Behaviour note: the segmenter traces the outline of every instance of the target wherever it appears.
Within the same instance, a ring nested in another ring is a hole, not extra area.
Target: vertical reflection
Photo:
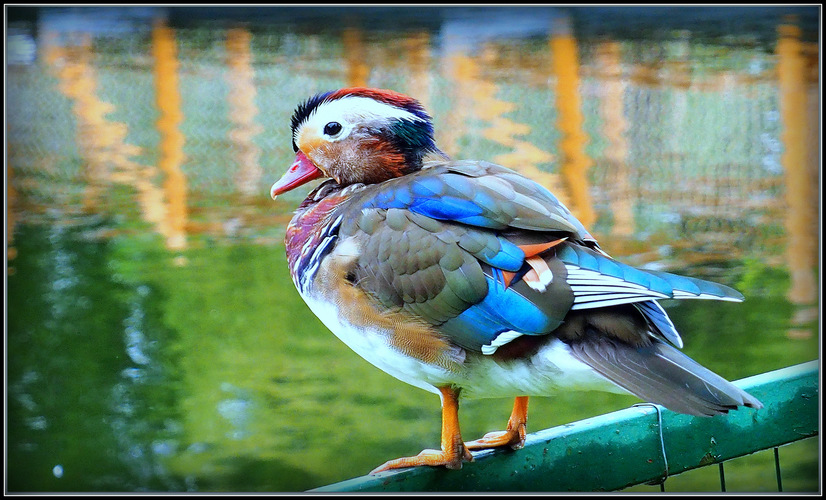
[[[117,182],[135,187],[143,218],[154,225],[159,233],[166,237],[170,234],[170,220],[165,193],[154,184],[154,179],[158,177],[159,171],[155,165],[142,165],[130,159],[142,152],[139,147],[126,143],[128,128],[124,123],[110,121],[106,117],[115,107],[97,97],[97,79],[93,68],[90,64],[90,43],[87,37],[81,46],[58,46],[56,33],[45,33],[44,38],[44,60],[52,72],[58,78],[58,89],[74,103],[73,110],[77,123],[77,142],[85,165],[84,176],[87,183],[84,200],[87,209],[96,208],[99,188],[104,182]]]
[[[83,172],[84,190],[83,205],[85,209],[92,211],[97,209],[102,183],[109,175],[107,159],[111,134],[107,133],[107,121],[105,116],[114,109],[111,104],[101,101],[97,95],[97,79],[94,69],[91,65],[91,37],[84,33],[79,44],[69,47],[61,47],[49,42],[45,51],[45,61],[54,63],[60,83],[59,90],[73,101],[73,110],[77,123],[77,132],[76,139],[80,154],[83,158]]]
[[[626,133],[628,126],[624,110],[624,98],[626,86],[621,65],[621,47],[618,42],[608,41],[600,44],[598,48],[597,60],[602,72],[600,110],[604,123],[603,132],[608,144],[604,152],[608,167],[607,185],[612,189],[611,202],[613,217],[612,234],[631,237],[633,231],[633,216],[632,207],[634,196],[629,178],[628,163],[628,147]]]
[[[817,299],[817,287],[813,271],[816,265],[817,253],[815,238],[814,209],[817,203],[813,187],[817,185],[816,171],[810,173],[807,146],[808,113],[807,106],[807,87],[803,46],[800,40],[801,29],[793,25],[782,25],[778,27],[779,39],[777,45],[780,110],[782,125],[781,141],[784,147],[781,161],[785,174],[787,213],[785,223],[788,235],[787,261],[791,269],[792,284],[788,296],[790,301],[797,304],[811,304]]]
[[[230,29],[227,33],[227,63],[230,70],[227,75],[229,90],[228,98],[229,104],[229,118],[234,126],[229,133],[230,140],[234,146],[238,170],[235,179],[238,190],[245,195],[250,196],[258,192],[258,184],[264,172],[259,163],[260,149],[254,142],[252,138],[262,130],[254,121],[258,113],[255,103],[256,90],[252,65],[251,44],[251,35],[247,29]]]
[[[491,126],[483,131],[483,137],[513,149],[510,153],[502,154],[494,157],[493,161],[516,170],[552,189],[557,185],[557,176],[539,169],[538,164],[553,161],[553,156],[530,142],[520,139],[519,136],[527,136],[532,130],[529,125],[512,120],[502,116],[518,108],[516,104],[498,99],[494,96],[498,90],[496,85],[492,83],[486,83],[487,90],[482,96],[493,105],[489,107],[495,114],[489,117]],[[497,55],[488,47],[482,54],[484,65],[493,65]]]
[[[557,191],[558,177],[554,174],[539,169],[537,164],[553,161],[552,155],[529,142],[517,138],[531,133],[531,127],[502,116],[515,110],[518,105],[497,98],[498,86],[494,83],[483,79],[477,60],[460,53],[451,56],[452,70],[451,75],[458,83],[457,93],[460,100],[454,108],[460,112],[468,108],[474,110],[475,118],[489,123],[489,127],[481,131],[481,135],[491,141],[512,149],[511,152],[494,156],[492,161],[519,171],[553,191]],[[492,49],[488,46],[481,54],[482,59],[493,59]],[[455,145],[457,137],[449,137],[450,145]],[[450,123],[448,129],[454,129],[454,124]]]
[[[451,101],[453,104],[445,117],[446,126],[436,128],[436,141],[445,153],[451,156],[456,155],[460,148],[459,144],[461,136],[466,132],[467,128],[466,122],[473,108],[469,94],[469,90],[473,83],[475,76],[475,67],[471,58],[463,53],[454,53],[447,56],[443,59],[446,67],[445,72],[448,79],[454,83]]]
[[[583,130],[584,119],[581,107],[579,68],[576,41],[572,35],[568,19],[555,24],[550,44],[553,61],[553,70],[556,77],[556,104],[559,116],[559,127],[562,134],[560,145],[561,159],[561,173],[570,196],[572,211],[586,227],[592,226],[596,218],[592,205],[586,173],[592,162],[585,154],[584,147],[587,141],[587,137]]]
[[[166,238],[167,247],[171,249],[181,249],[186,247],[185,227],[187,214],[186,201],[186,179],[180,167],[184,159],[183,151],[184,137],[177,127],[182,122],[181,103],[178,87],[177,69],[178,65],[175,39],[173,30],[159,23],[152,30],[152,51],[154,58],[154,64],[156,92],[156,102],[160,115],[157,125],[161,137],[159,164],[165,175],[163,191],[167,201],[167,220],[162,233]]]
[[[84,34],[80,44],[66,47],[57,45],[55,33],[46,33],[43,38],[44,42],[44,60],[58,80],[58,89],[73,102],[73,111],[77,124],[77,134],[76,139],[83,162],[84,197],[83,202],[84,208],[91,211],[99,210],[100,199],[103,188],[114,178],[113,168],[123,169],[133,167],[131,157],[140,153],[140,148],[126,143],[128,128],[126,124],[109,120],[107,116],[116,109],[113,105],[100,99],[98,95],[98,81],[95,69],[92,65],[92,45],[90,35]]]
[[[362,39],[362,30],[355,28],[348,28],[343,31],[343,44],[347,62],[347,80],[348,86],[367,86],[370,69],[366,62],[367,58]]]
[[[425,109],[430,109],[430,75],[429,66],[431,57],[429,52],[430,40],[429,34],[424,31],[411,33],[403,41],[407,58],[407,64],[409,71],[408,94],[413,96],[421,102]]]

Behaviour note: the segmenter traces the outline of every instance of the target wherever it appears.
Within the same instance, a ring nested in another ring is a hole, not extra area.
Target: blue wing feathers
[[[557,256],[565,263],[589,271],[593,271],[605,276],[619,279],[629,283],[639,285],[659,294],[672,298],[702,298],[738,301],[743,300],[743,296],[732,288],[709,281],[658,271],[644,271],[622,263],[583,247],[567,244],[557,250]]]
[[[525,259],[525,254],[520,248],[509,241],[501,237],[497,239],[501,242],[501,248],[495,255],[489,256],[484,256],[483,261],[498,269],[515,272],[521,269]]]
[[[686,292],[699,298],[716,298],[725,300],[738,301],[744,300],[743,294],[727,286],[712,282],[696,278],[687,277],[659,271],[649,271],[649,273],[662,279],[669,282],[675,289],[682,292]],[[693,298],[690,296],[684,295],[680,295],[680,298]]]
[[[467,176],[459,174],[451,173],[452,174],[443,175],[441,179],[450,189],[456,192],[467,194],[472,193],[476,194],[476,190],[472,181]]]
[[[649,321],[660,334],[679,348],[683,347],[682,339],[667,314],[657,302],[653,301],[636,302],[634,305]]]
[[[557,251],[557,256],[565,263],[587,271],[593,271],[601,275],[644,287],[665,297],[673,297],[673,289],[668,282],[652,274],[624,264],[582,247],[566,244]]]
[[[497,285],[494,279],[490,277],[486,277],[488,281],[488,293],[484,300],[475,306],[483,309],[508,329],[530,334],[542,334],[547,333],[555,327],[555,321],[542,312],[536,305],[512,288],[503,288],[501,284]]]
[[[482,301],[470,307],[444,324],[442,328],[450,331],[452,337],[465,345],[483,346],[490,343],[502,332],[511,330],[530,335],[540,335],[549,333],[561,324],[558,319],[549,317],[533,303],[512,288],[505,288],[503,283],[498,281],[496,277],[486,276],[488,283],[488,293]]]
[[[557,328],[567,311],[550,311],[539,295],[523,296],[511,286],[506,288],[502,270],[522,275],[529,269],[524,251],[506,236],[488,232],[508,229],[575,234],[572,243],[559,244],[547,257],[560,259],[568,271],[567,281],[554,286],[567,286],[574,302],[564,308],[583,309],[633,303],[653,328],[677,346],[683,345],[666,312],[652,299],[671,298],[713,298],[725,300],[742,300],[742,295],[730,288],[702,280],[662,272],[640,270],[573,242],[578,238],[588,239],[590,235],[553,196],[534,186],[532,182],[480,174],[476,177],[448,171],[434,175],[417,177],[404,183],[385,183],[384,188],[361,200],[362,208],[407,210],[431,222],[414,221],[426,230],[447,239],[464,238],[458,244],[482,263],[491,266],[487,280],[487,293],[482,300],[462,311],[442,325],[467,346],[489,345],[501,333],[510,330],[530,335],[546,334]],[[461,230],[444,222],[451,222],[465,226]],[[567,221],[569,225],[553,222],[560,218]],[[536,206],[522,200],[526,195]],[[456,290],[464,300],[463,290]]]
[[[416,177],[407,187],[399,185],[394,191],[400,189],[410,189],[414,195],[427,198],[432,198],[441,196],[444,192],[446,186],[440,177],[436,176],[437,177]]]
[[[438,199],[424,199],[420,198],[414,199],[412,204],[408,208],[414,212],[440,220],[454,220],[460,222],[464,219],[479,216],[484,212],[481,208],[471,201],[449,196],[443,196]],[[483,218],[482,221],[487,220]]]
[[[537,193],[541,193],[544,188],[526,179],[516,185],[485,172],[477,172],[478,178],[447,170],[436,174],[408,177],[404,183],[390,181],[382,186],[381,191],[363,200],[363,208],[406,208],[419,214],[443,221],[451,221],[489,229],[501,230],[512,227],[546,231],[580,232],[584,236],[587,232],[573,221],[566,208],[553,198],[532,199]],[[518,187],[525,192],[515,192],[513,187]]]
[[[460,345],[474,350],[478,350],[484,345],[488,344],[502,332],[506,331],[508,328],[501,323],[498,319],[491,316],[486,309],[477,307],[471,307],[458,316],[447,321],[441,327],[442,330],[448,333],[453,341]]]

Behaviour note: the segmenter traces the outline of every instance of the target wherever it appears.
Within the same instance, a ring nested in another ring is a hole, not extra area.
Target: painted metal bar
[[[404,469],[359,477],[311,490],[317,492],[504,491],[611,491],[642,483],[659,482],[667,474],[672,475],[818,435],[819,399],[819,362],[816,360],[740,380],[735,383],[762,401],[765,406],[761,411],[746,408],[713,417],[695,417],[648,405],[641,405],[529,434],[523,450],[486,450],[474,453],[474,462],[465,464],[461,470],[427,467]]]

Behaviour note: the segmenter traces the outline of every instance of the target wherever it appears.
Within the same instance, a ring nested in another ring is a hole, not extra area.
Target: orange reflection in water
[[[161,24],[155,24],[152,34],[152,51],[154,62],[156,101],[160,116],[156,124],[161,135],[159,164],[165,175],[163,189],[167,202],[167,216],[159,231],[165,236],[168,249],[182,249],[186,247],[186,222],[187,218],[186,195],[186,179],[180,167],[184,160],[183,147],[185,138],[178,128],[183,119],[177,72],[178,67],[176,43],[173,30]]]
[[[483,136],[494,141],[513,149],[512,152],[494,156],[493,161],[508,167],[519,170],[538,181],[552,188],[558,181],[558,177],[543,171],[539,169],[539,164],[553,161],[553,155],[534,144],[519,137],[526,136],[532,131],[530,126],[501,116],[514,110],[519,106],[515,103],[499,100],[494,97],[498,88],[492,82],[483,87],[483,97],[494,105],[490,108],[496,113],[490,117],[491,126],[482,132]],[[494,65],[497,55],[493,47],[487,46],[481,54],[480,61],[482,66]]]
[[[406,58],[405,64],[409,69],[408,94],[417,98],[426,109],[430,109],[430,94],[431,90],[430,65],[431,60],[430,47],[431,39],[426,31],[412,33],[406,36],[403,41],[403,45]]]
[[[619,43],[608,41],[600,44],[597,55],[598,63],[602,71],[600,88],[601,92],[600,113],[604,121],[602,132],[608,143],[604,152],[605,160],[610,170],[608,177],[610,181],[608,187],[611,191],[611,205],[613,216],[612,234],[630,237],[634,229],[634,224],[632,208],[636,194],[633,190],[629,178],[629,168],[627,161],[629,150],[626,135],[628,124],[625,116],[623,99],[627,83],[623,77],[623,70],[621,64],[621,47]]]
[[[234,127],[229,132],[229,138],[233,145],[238,170],[235,176],[235,181],[238,191],[246,196],[258,195],[260,181],[263,175],[263,170],[259,162],[261,151],[252,139],[262,131],[262,127],[255,123],[255,118],[258,114],[258,109],[255,103],[257,93],[254,81],[254,75],[250,45],[252,36],[248,30],[238,28],[228,30],[226,40],[228,72],[226,78],[229,88],[228,98],[229,106],[229,118]]]
[[[370,72],[370,68],[365,61],[367,60],[366,53],[362,39],[362,31],[356,28],[348,28],[344,30],[342,37],[344,53],[347,61],[347,82],[348,86],[366,86]]]
[[[719,258],[714,249],[729,248],[732,241],[751,241],[736,232],[743,228],[760,238],[759,221],[785,219],[787,234],[771,233],[759,244],[788,246],[786,260],[794,269],[793,300],[804,304],[816,299],[817,174],[817,103],[816,87],[806,80],[812,76],[809,49],[799,39],[799,30],[792,26],[782,27],[775,58],[745,50],[724,71],[708,61],[689,36],[680,37],[664,45],[665,60],[641,57],[636,53],[649,47],[626,42],[602,42],[581,50],[572,34],[558,31],[513,59],[513,49],[496,41],[447,53],[432,50],[432,36],[422,31],[380,41],[355,28],[342,32],[340,37],[318,38],[340,50],[348,65],[338,67],[337,77],[351,85],[385,84],[387,79],[406,79],[403,90],[419,99],[439,117],[437,144],[454,157],[468,147],[484,149],[491,141],[506,148],[481,157],[515,168],[554,191],[589,228],[596,218],[594,203],[611,209],[613,235],[635,236],[634,208],[667,206],[688,228],[689,237],[673,237],[674,231],[665,231],[670,246],[703,247],[692,255],[699,259]],[[135,187],[143,219],[151,221],[171,249],[185,248],[195,225],[189,222],[187,179],[182,170],[185,138],[179,129],[183,120],[176,45],[193,43],[185,35],[158,24],[151,39],[155,85],[139,89],[147,95],[156,94],[161,142],[158,165],[140,165],[141,148],[128,143],[128,125],[111,119],[112,113],[134,103],[101,100],[100,79],[108,59],[97,55],[89,37],[76,47],[44,43],[44,61],[73,105],[70,121],[77,124],[77,143],[83,162],[83,206],[88,210],[105,210],[113,198],[104,191],[117,182]],[[225,31],[227,59],[213,65],[227,81],[230,136],[236,167],[220,171],[249,208],[262,176],[262,152],[253,140],[259,134],[257,101],[280,98],[279,90],[255,83],[251,35],[245,28]],[[718,118],[696,103],[725,101],[724,93],[753,93],[758,97],[744,119],[730,120],[736,145],[745,151],[764,150],[754,129],[766,125],[760,115],[774,110],[775,83],[781,107],[784,178],[763,170],[754,158],[734,158],[723,164],[686,149],[684,141],[703,133],[702,122]],[[502,95],[535,95],[539,93],[559,118],[558,174],[541,170],[554,160],[554,145],[531,140],[534,113],[519,96],[506,100]],[[593,160],[608,169],[595,187],[609,198],[604,201],[591,199],[589,174],[600,174],[584,151],[589,139],[584,130],[585,118],[600,125]],[[649,168],[665,179],[694,161],[704,170],[681,185],[668,186],[630,180],[645,177]],[[583,109],[584,90],[594,90],[599,102]],[[34,181],[25,169],[15,172],[18,187]],[[667,126],[669,134],[647,134],[648,128]],[[631,122],[651,114],[663,123]],[[27,192],[21,189],[16,206],[27,206]],[[104,95],[122,96],[116,81]],[[742,213],[761,217],[758,222],[743,221]],[[128,109],[127,116],[156,111]],[[202,171],[195,166],[190,174],[196,182]],[[785,180],[785,197],[775,195]],[[217,217],[203,227],[220,227]],[[508,69],[526,80],[509,79]],[[742,62],[757,61],[757,71]],[[263,218],[260,227],[270,227],[271,220]],[[305,55],[318,58],[317,47]],[[215,124],[192,124],[195,130]]]
[[[583,149],[588,139],[583,129],[584,121],[581,105],[579,67],[576,41],[566,26],[557,26],[550,40],[550,47],[553,63],[553,71],[556,77],[556,105],[559,116],[558,125],[562,135],[560,146],[560,171],[568,191],[571,204],[570,209],[586,227],[591,227],[597,218],[593,207],[586,173],[592,162]]]
[[[489,123],[489,126],[481,131],[481,135],[487,139],[512,149],[511,152],[494,156],[492,161],[512,169],[517,170],[560,195],[558,188],[559,177],[555,174],[538,169],[538,164],[553,161],[553,156],[535,145],[518,137],[530,134],[531,129],[529,125],[512,120],[502,116],[515,110],[518,105],[497,98],[498,87],[495,83],[485,80],[480,68],[480,62],[475,58],[458,52],[450,57],[450,77],[455,80],[457,87],[456,93],[458,100],[453,108],[455,115],[464,116],[468,109],[480,120]],[[451,130],[466,130],[465,125],[454,116],[449,126]],[[492,57],[491,48],[487,46],[479,58],[483,62]],[[448,138],[451,147],[456,147],[458,133],[454,132]]]
[[[783,127],[781,139],[785,149],[780,159],[785,171],[787,212],[785,222],[788,234],[787,261],[791,269],[792,283],[788,295],[790,301],[797,304],[811,304],[816,301],[818,291],[813,270],[817,264],[816,221],[817,194],[813,186],[818,186],[818,173],[816,163],[807,153],[818,148],[809,146],[809,131],[817,128],[809,123],[810,109],[814,109],[809,104],[804,52],[804,47],[800,40],[801,29],[790,24],[778,27],[779,40],[776,47],[781,119]]]
[[[137,163],[132,158],[141,154],[142,149],[125,141],[129,131],[127,124],[106,118],[117,108],[110,103],[101,100],[98,94],[98,80],[95,68],[92,64],[92,49],[90,36],[84,35],[80,44],[67,46],[58,44],[58,34],[46,32],[44,36],[43,60],[58,80],[58,89],[74,103],[72,109],[77,125],[76,139],[84,165],[84,209],[91,211],[101,211],[100,198],[103,190],[113,183],[121,183],[135,187],[143,218],[154,225],[159,233],[165,237],[168,249],[180,249],[186,246],[184,227],[186,222],[185,179],[179,168],[182,158],[183,137],[176,127],[180,119],[180,112],[175,113],[180,101],[174,97],[170,100],[170,85],[158,84],[166,97],[158,97],[162,115],[158,123],[162,139],[161,167],[166,176],[162,190],[153,182],[160,172],[156,166]],[[162,59],[174,54],[174,40],[168,35],[160,34],[160,45],[173,43],[172,51],[162,49],[156,54]],[[169,64],[165,68],[161,62],[160,78],[170,82]],[[171,81],[172,89],[177,82]]]
[[[453,84],[450,89],[452,107],[443,120],[444,125],[435,128],[436,140],[442,150],[450,156],[455,156],[460,149],[459,141],[467,127],[466,122],[470,115],[472,103],[468,89],[472,84],[472,68],[467,67],[472,64],[467,55],[461,54],[452,54],[442,59],[443,69],[446,76]]]
[[[72,108],[77,124],[76,140],[80,154],[84,161],[83,179],[85,183],[83,205],[86,210],[95,211],[99,209],[100,199],[103,190],[114,178],[116,170],[134,170],[137,166],[131,158],[141,153],[141,149],[126,142],[128,127],[123,123],[109,120],[107,116],[115,110],[115,106],[99,99],[97,73],[91,62],[93,56],[91,39],[88,34],[84,34],[80,44],[72,46],[62,46],[57,44],[57,33],[45,33],[44,40],[43,59],[58,79],[58,89],[74,102]]]

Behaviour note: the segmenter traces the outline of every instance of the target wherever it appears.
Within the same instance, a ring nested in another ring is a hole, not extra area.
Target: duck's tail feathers
[[[663,342],[655,341],[645,347],[634,347],[618,340],[598,335],[589,336],[587,340],[575,341],[570,344],[571,352],[580,360],[614,383],[646,401],[658,404],[676,412],[701,416],[710,416],[727,412],[742,406],[758,409],[763,407],[762,403],[746,392],[696,362],[675,348]]]

